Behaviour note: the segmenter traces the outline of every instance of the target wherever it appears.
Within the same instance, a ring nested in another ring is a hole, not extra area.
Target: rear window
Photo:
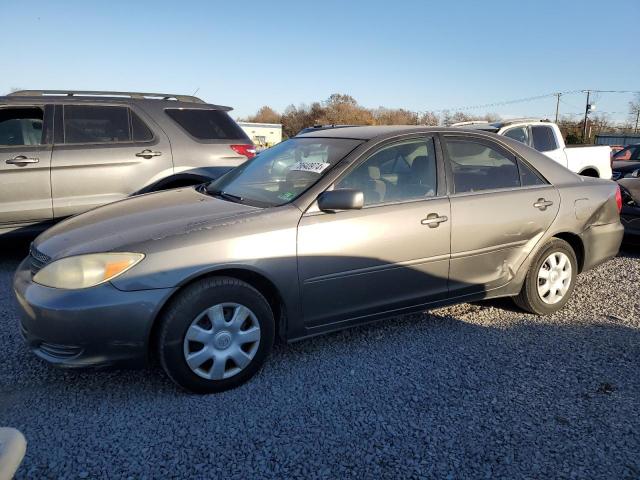
[[[248,137],[244,132],[225,111],[218,110],[196,109],[166,109],[166,113],[171,118],[192,136],[200,140],[238,140],[249,141]]]
[[[532,126],[531,128],[533,141],[533,145],[536,150],[543,152],[555,150],[558,148],[552,128],[547,126]]]

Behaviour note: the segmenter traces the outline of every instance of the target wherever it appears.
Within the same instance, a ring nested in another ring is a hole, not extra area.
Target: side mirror
[[[348,210],[355,209],[361,209],[364,204],[364,195],[362,191],[353,189],[335,189],[337,190],[325,191],[318,198],[318,206],[320,210],[325,211]]]

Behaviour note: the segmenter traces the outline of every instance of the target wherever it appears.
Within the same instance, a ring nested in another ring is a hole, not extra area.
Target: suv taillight
[[[250,144],[239,144],[235,145],[230,145],[230,148],[236,152],[237,154],[245,156],[249,159],[254,158],[256,154],[256,150],[254,145]]]
[[[621,212],[622,208],[622,200],[621,189],[619,185],[616,185],[616,190],[615,197],[618,210],[619,214]]]

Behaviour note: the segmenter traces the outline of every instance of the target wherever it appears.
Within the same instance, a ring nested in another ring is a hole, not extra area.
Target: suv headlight
[[[97,253],[67,257],[57,260],[47,265],[33,277],[33,281],[44,286],[63,289],[79,289],[92,287],[110,280],[124,273],[142,260],[145,255],[138,253]]]

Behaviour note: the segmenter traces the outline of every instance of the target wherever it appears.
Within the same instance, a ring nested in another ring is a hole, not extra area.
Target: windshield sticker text
[[[311,172],[320,174],[327,168],[330,166],[330,163],[318,162],[295,162],[289,170],[296,171],[300,171]]]

